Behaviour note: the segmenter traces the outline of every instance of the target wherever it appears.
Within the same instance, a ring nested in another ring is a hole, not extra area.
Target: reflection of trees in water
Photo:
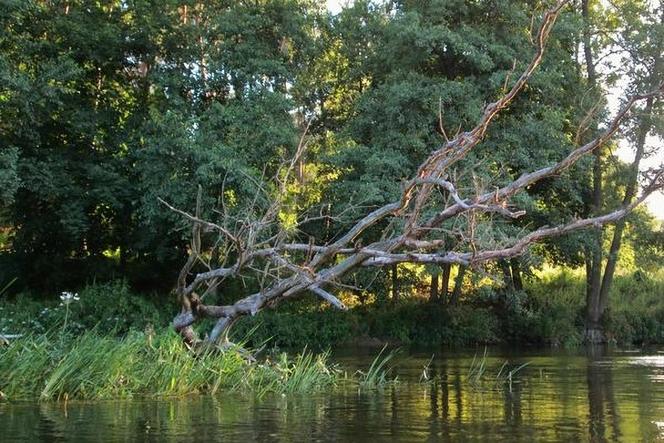
[[[586,349],[588,359],[587,368],[588,410],[588,429],[590,441],[596,442],[621,439],[619,420],[616,409],[616,404],[613,390],[612,365],[601,364],[606,354],[603,346],[591,346]]]
[[[447,369],[447,367],[444,363],[441,367],[441,374],[440,378],[441,382],[442,415],[442,419],[446,421],[449,419],[449,391]]]
[[[396,386],[391,386],[390,392],[391,414],[390,425],[391,435],[393,436],[398,434],[400,429],[399,416],[398,412],[399,410],[399,396],[396,391]]]
[[[429,385],[429,433],[431,441],[441,438],[447,441],[450,437],[450,424],[449,420],[450,414],[450,392],[448,372],[449,370],[445,360],[438,365],[431,365],[429,377],[432,381]]]
[[[444,362],[441,368],[441,373],[440,377],[441,383],[441,409],[442,429],[441,434],[445,441],[449,441],[451,435],[449,423],[449,415],[450,417],[449,408],[449,387],[448,370],[447,366]]]
[[[478,436],[483,434],[478,428],[484,428],[489,432],[490,428],[494,426],[493,421],[497,416],[510,428],[514,430],[510,435],[516,438],[520,436],[520,428],[523,424],[522,409],[522,399],[523,387],[521,383],[514,382],[510,391],[509,385],[489,384],[478,389],[472,386],[468,379],[467,368],[458,364],[448,366],[448,362],[443,362],[436,366],[431,366],[429,376],[434,382],[428,384],[428,426],[430,438],[434,440],[439,439],[446,441],[453,437],[459,437],[479,432]]]
[[[446,360],[439,363],[441,364],[430,364],[428,377],[432,381],[427,384],[429,402],[428,407],[429,441],[435,441],[442,439],[447,442],[451,436],[450,411],[450,378],[448,374],[449,370]],[[460,373],[458,367],[456,367],[454,382],[452,384],[452,389],[456,392],[460,392]],[[456,421],[460,421],[461,412],[461,398],[459,393],[455,398],[457,409]]]
[[[488,383],[480,390],[473,388],[468,379],[468,360],[461,358],[440,359],[429,366],[431,383],[418,383],[420,363],[414,363],[408,376],[400,378],[401,382],[382,390],[358,392],[356,388],[311,395],[267,396],[261,399],[227,394],[217,397],[202,396],[176,400],[69,403],[66,412],[62,403],[35,404],[22,406],[0,404],[0,441],[7,435],[27,441],[97,441],[101,438],[110,441],[216,441],[220,439],[251,441],[369,441],[374,440],[434,441],[500,439],[507,441],[530,441],[534,437],[550,441],[653,441],[658,431],[653,421],[660,418],[662,386],[651,381],[653,368],[621,364],[620,360],[606,359],[601,349],[592,349],[584,356],[535,357],[530,370],[519,375],[519,383],[513,383],[511,393],[508,385]],[[491,381],[499,369],[498,359],[492,359],[487,368],[487,380]]]
[[[503,394],[504,400],[503,404],[504,410],[504,420],[506,424],[518,426],[522,423],[521,403],[522,391],[522,383],[515,383],[510,386],[504,383],[503,390]]]
[[[462,387],[462,382],[460,368],[456,365],[454,372],[454,378],[453,387],[455,396],[456,410],[456,422],[460,425],[462,422],[463,400]]]
[[[54,442],[65,441],[69,431],[67,427],[69,419],[69,412],[67,403],[39,403],[39,424],[34,428],[38,436],[38,440],[43,441]]]

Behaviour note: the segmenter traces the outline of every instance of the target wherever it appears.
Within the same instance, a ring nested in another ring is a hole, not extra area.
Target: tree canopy
[[[182,0],[0,1],[0,202],[2,281],[18,278],[17,286],[43,290],[76,286],[90,280],[123,276],[137,286],[169,288],[190,251],[191,214],[212,224],[198,234],[211,245],[197,265],[215,269],[237,260],[242,251],[215,240],[215,225],[257,243],[262,235],[301,244],[333,244],[368,213],[400,199],[435,151],[470,133],[487,112],[486,104],[501,101],[531,64],[540,22],[551,3],[515,0],[356,1],[333,16],[315,0],[206,1]],[[618,129],[605,99],[612,84],[625,84],[623,106],[631,96],[650,93],[662,84],[662,5],[657,2],[615,1],[609,7],[595,0],[561,5],[557,24],[546,36],[546,54],[524,84],[517,100],[510,100],[491,125],[484,126],[477,142],[438,177],[454,184],[453,190],[422,183],[432,202],[421,207],[421,218],[432,217],[460,195],[478,203],[487,193],[498,193],[529,173],[554,165],[579,147]],[[615,141],[576,161],[511,193],[509,205],[526,212],[519,218],[461,212],[435,226],[446,233],[440,250],[461,254],[503,248],[529,233],[614,211],[639,199],[639,164],[646,135],[662,137],[662,100],[654,95],[635,104],[619,135],[636,150],[637,161],[628,166],[612,154]],[[499,257],[485,268],[519,287],[522,273],[545,262],[573,266],[585,264],[591,276],[604,264],[609,286],[623,237],[636,245],[658,236],[654,221],[646,211],[638,211],[613,231],[569,234],[546,240],[519,258]],[[408,227],[407,218],[379,221],[363,233],[364,246]],[[262,290],[265,276],[256,270],[226,283]],[[258,235],[246,220],[260,220],[268,213],[277,223]],[[391,285],[388,280],[359,272],[360,287]],[[608,232],[614,236],[606,254],[599,253]],[[441,262],[426,268],[435,274]]]

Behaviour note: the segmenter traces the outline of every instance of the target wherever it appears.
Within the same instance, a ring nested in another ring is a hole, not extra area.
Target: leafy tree
[[[623,74],[628,79],[627,91],[632,94],[643,94],[656,89],[664,82],[662,75],[662,55],[661,48],[664,43],[664,8],[661,2],[615,2],[613,11],[602,12],[595,11],[596,15],[608,23],[603,26],[613,31],[593,40],[590,31],[592,4],[584,0],[582,12],[587,25],[584,38],[586,64],[589,86],[593,89],[600,87],[595,60],[604,43],[604,51],[610,50],[620,54],[620,69],[612,75]],[[617,224],[612,236],[608,254],[602,251],[602,229],[596,229],[586,259],[587,265],[586,338],[590,341],[603,341],[602,319],[609,302],[609,294],[621,247],[625,221]],[[662,136],[662,121],[654,117],[661,114],[661,101],[653,96],[647,100],[626,131],[625,138],[635,149],[634,162],[615,177],[618,184],[624,186],[621,201],[623,205],[632,202],[636,197],[639,181],[639,170],[642,159],[646,156],[646,138],[650,134]],[[593,171],[593,187],[591,211],[597,213],[604,207],[611,207],[612,194],[605,189],[611,184],[605,184],[609,161],[599,151],[595,156]],[[607,34],[614,37],[605,42]]]
[[[1,107],[0,141],[4,148],[0,157],[3,208],[13,232],[11,262],[17,265],[13,272],[26,278],[22,283],[41,288],[76,284],[94,274],[108,275],[109,256],[117,258],[120,271],[155,284],[160,272],[169,275],[182,257],[182,236],[174,219],[157,200],[157,196],[187,209],[194,202],[196,185],[205,184],[207,200],[219,201],[224,190],[238,210],[258,192],[252,183],[296,148],[300,130],[289,114],[298,107],[289,92],[304,64],[313,56],[314,26],[321,12],[315,2],[300,0],[249,2],[220,1],[204,2],[103,1],[42,2],[37,0],[25,2],[4,1],[0,18],[6,32],[0,37]],[[64,271],[74,265],[79,272]]]
[[[358,2],[342,12],[333,24],[332,33],[339,36],[332,44],[330,60],[343,87],[333,88],[324,107],[326,117],[342,127],[341,135],[336,138],[332,161],[341,172],[341,178],[331,189],[335,205],[380,206],[399,195],[402,182],[412,175],[433,146],[440,144],[475,121],[483,104],[497,95],[523,65],[522,48],[531,45],[530,15],[537,12],[519,2],[482,2],[471,4],[456,1],[404,2],[381,6],[368,2]],[[481,150],[470,154],[459,167],[457,180],[463,193],[471,195],[485,190],[483,184],[498,177],[501,183],[507,183],[526,171],[549,163],[571,149],[576,123],[581,119],[576,104],[583,85],[574,56],[580,27],[575,17],[564,17],[551,44],[552,55],[524,93],[527,99],[513,105],[492,128]],[[494,230],[504,237],[512,237],[525,227],[558,223],[581,211],[586,164],[582,164],[559,181],[548,180],[535,186],[525,195],[519,197],[519,204],[527,209],[529,216],[514,224],[497,224],[481,219],[471,221],[483,225],[474,232],[488,239]],[[468,234],[469,222],[461,220],[445,227],[451,232],[448,248],[461,243],[458,236]],[[350,110],[335,112],[337,103],[350,103]],[[513,261],[516,281],[520,281],[520,265]],[[443,268],[445,280],[449,280],[449,269]],[[551,105],[545,108],[540,105],[545,98]]]
[[[127,196],[128,183],[122,172],[123,128],[127,113],[131,113],[133,98],[125,86],[124,14],[119,2],[70,2],[59,4],[33,1],[25,2],[4,1],[0,18],[4,31],[0,43],[3,70],[0,143],[7,149],[2,158],[10,164],[2,176],[11,180],[9,199],[4,200],[4,206],[15,232],[12,245],[19,274],[36,286],[47,287],[64,282],[74,274],[61,271],[79,260],[101,258],[104,251],[117,246],[117,230],[112,228]]]

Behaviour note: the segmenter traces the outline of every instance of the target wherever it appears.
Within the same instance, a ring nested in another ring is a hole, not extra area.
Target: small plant
[[[357,370],[357,374],[359,375],[358,384],[360,389],[374,389],[385,385],[392,382],[396,382],[396,378],[392,380],[388,379],[388,374],[391,369],[387,364],[394,359],[396,352],[392,351],[385,353],[387,346],[386,344],[374,359],[368,370],[365,372]]]
[[[487,348],[484,346],[484,352],[481,359],[477,360],[477,354],[475,354],[469,368],[468,379],[472,386],[479,386],[483,378],[485,373],[486,367]]]
[[[489,389],[496,389],[505,384],[508,384],[509,392],[512,392],[512,386],[514,378],[522,369],[529,365],[529,362],[524,363],[512,369],[507,369],[509,364],[507,360],[503,362],[495,377],[492,378],[487,375],[487,348],[485,347],[482,357],[479,360],[476,353],[474,356],[469,368],[468,379],[470,386],[477,390],[486,389],[487,383],[492,382],[489,386]]]
[[[430,359],[428,361],[423,367],[422,373],[419,379],[420,383],[424,383],[428,382],[432,380],[429,374],[430,374],[430,369],[434,358],[433,354]]]
[[[501,367],[495,379],[494,387],[498,387],[498,386],[503,384],[508,383],[509,387],[509,392],[512,393],[512,387],[513,377],[522,369],[529,365],[529,362],[524,363],[514,369],[509,370],[505,373],[503,373],[504,369],[508,365],[508,361],[505,361]]]
[[[69,307],[72,302],[81,300],[77,293],[65,292],[61,293],[60,297],[61,301],[62,301],[60,305],[65,307],[65,316],[62,331],[64,332],[66,331],[67,323],[69,315]]]

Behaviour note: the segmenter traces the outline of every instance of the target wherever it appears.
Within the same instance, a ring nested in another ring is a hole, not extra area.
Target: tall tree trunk
[[[601,324],[602,311],[600,309],[601,270],[602,258],[602,228],[596,228],[590,231],[591,243],[586,249],[586,255],[591,258],[586,260],[587,283],[586,318],[586,341],[593,343],[600,342],[604,340]],[[596,91],[598,85],[591,43],[589,8],[589,0],[582,0],[581,5],[584,24],[583,36],[584,54],[589,87],[592,91]],[[602,150],[598,147],[593,153],[594,158],[593,169],[593,189],[590,210],[592,216],[598,216],[602,202],[602,179],[603,167],[601,159]],[[597,121],[595,118],[591,127],[591,138],[597,131]]]
[[[464,278],[467,270],[467,266],[459,266],[458,273],[455,279],[455,286],[450,298],[449,303],[451,305],[457,305],[460,297]]]
[[[442,265],[443,271],[440,292],[440,299],[444,302],[448,302],[449,286],[450,277],[451,271],[451,264],[447,263]]]
[[[521,273],[519,259],[511,259],[510,262],[512,278],[514,289],[518,291],[523,291],[523,283]]]
[[[651,126],[650,115],[651,115],[654,101],[653,98],[648,98],[643,112],[644,116],[639,126],[637,136],[635,157],[630,169],[624,197],[623,204],[628,204],[632,202],[636,193],[638,181],[638,173],[641,160],[643,158],[646,138]],[[599,300],[599,309],[602,313],[608,305],[609,294],[612,283],[622,239],[622,235],[625,225],[625,220],[623,219],[616,223],[602,282]]]
[[[392,300],[394,303],[398,302],[399,298],[399,292],[398,269],[398,265],[394,263],[391,267],[392,290]]]
[[[437,269],[431,273],[431,279],[430,292],[429,301],[433,303],[434,302],[438,302],[439,300],[439,290],[438,292],[439,284],[439,273]]]
[[[589,286],[587,293],[586,340],[593,343],[604,340],[601,323],[603,315],[609,305],[609,295],[622,242],[622,236],[625,226],[625,220],[621,219],[616,224],[603,275],[601,267],[602,263],[602,229],[597,229],[593,238],[593,251],[588,282]],[[643,112],[643,117],[637,129],[635,144],[636,151],[634,161],[630,166],[623,203],[625,206],[633,201],[637,193],[639,165],[644,155],[646,138],[652,124],[650,117],[653,110],[654,98],[648,97]],[[585,54],[590,86],[594,88],[597,84],[596,76],[593,64],[588,25],[588,0],[583,0],[582,4],[584,20],[586,24],[584,35]],[[597,215],[601,206],[602,196],[601,179],[602,169],[599,149],[596,154],[593,172],[593,198],[592,215]],[[661,56],[655,58],[647,88],[656,87],[659,83],[657,77],[661,68]],[[664,9],[660,20],[664,23]]]
[[[636,195],[638,184],[638,176],[640,164],[644,154],[647,135],[653,125],[652,116],[653,108],[655,101],[653,97],[649,97],[646,101],[642,118],[637,129],[635,144],[636,152],[628,174],[625,193],[623,201],[623,205],[631,203],[634,199]],[[623,232],[626,221],[623,219],[616,223],[602,282],[599,307],[603,311],[608,305],[609,295],[621,246]],[[662,55],[655,58],[649,80],[647,85],[649,89],[658,86],[662,60]],[[660,23],[664,23],[664,7],[660,13]]]

